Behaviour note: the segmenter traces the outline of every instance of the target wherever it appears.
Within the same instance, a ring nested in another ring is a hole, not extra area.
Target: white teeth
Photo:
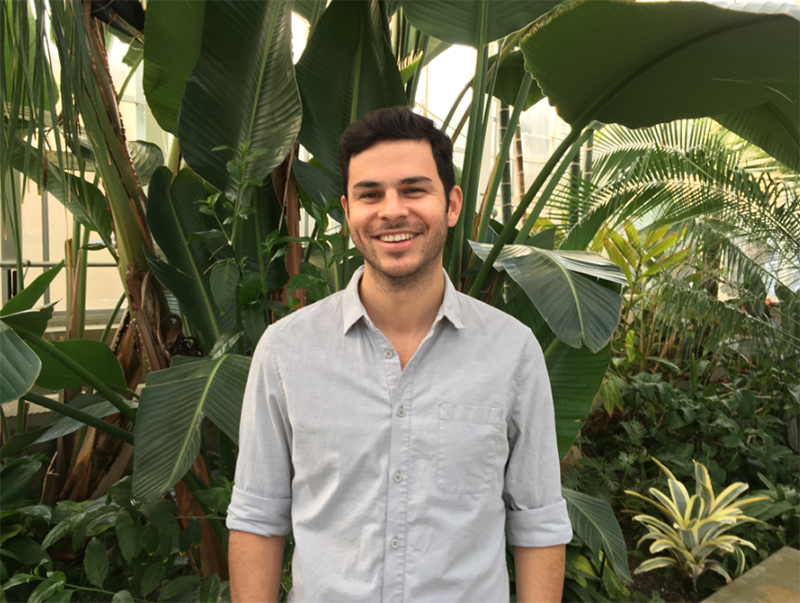
[[[379,239],[384,242],[397,242],[407,240],[412,238],[417,235],[411,233],[400,233],[402,234],[386,235],[380,236]]]

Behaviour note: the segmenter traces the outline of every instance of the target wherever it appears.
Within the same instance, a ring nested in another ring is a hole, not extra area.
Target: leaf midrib
[[[202,279],[188,243],[186,234],[179,219],[173,199],[172,191],[170,185],[167,188],[167,197],[169,201],[170,210],[181,235],[181,241],[193,272],[211,323],[214,332],[215,338],[219,338],[220,331]]]
[[[177,482],[180,476],[176,470],[180,461],[184,456],[186,452],[194,430],[194,426],[198,423],[198,417],[202,415],[202,410],[207,398],[210,387],[214,379],[215,374],[227,357],[227,355],[222,355],[216,362],[213,368],[207,378],[201,394],[198,399],[198,402],[188,430],[179,449],[179,453],[177,458],[178,462],[173,467],[169,477],[169,484],[171,485]]]
[[[583,517],[595,527],[599,533],[602,541],[607,546],[607,552],[611,557],[611,552],[613,549],[610,539],[611,535],[607,535],[605,530],[600,528],[603,527],[596,521],[592,517],[585,509],[584,505],[567,495],[564,496],[572,502],[576,509],[580,511]]]
[[[275,27],[278,18],[278,14],[284,10],[284,3],[280,0],[273,4],[274,8],[264,49],[261,65],[259,71],[258,81],[253,100],[253,106],[251,111],[251,115],[247,130],[247,136],[246,141],[252,142],[252,137],[257,111],[260,106],[261,91],[269,55],[272,47],[272,43],[275,32]]]
[[[353,123],[356,120],[358,112],[358,101],[360,88],[360,84],[363,56],[363,40],[365,36],[365,32],[363,31],[365,27],[363,11],[360,11],[359,16],[362,33],[359,37],[355,60],[355,68],[349,120],[349,123]]]
[[[581,336],[581,340],[585,340],[585,334],[583,314],[581,304],[568,270],[562,266],[554,256],[544,250],[537,250],[537,252],[541,254],[558,267],[561,271],[566,279],[575,302],[580,328]]]

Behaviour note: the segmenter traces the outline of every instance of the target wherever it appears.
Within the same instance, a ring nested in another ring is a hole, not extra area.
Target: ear
[[[462,207],[463,197],[462,189],[458,185],[455,185],[450,193],[449,200],[449,206],[447,214],[448,227],[452,227],[456,225]]]
[[[340,199],[342,207],[345,213],[347,219],[349,220],[349,215],[348,204],[346,196],[342,195],[341,199]]]

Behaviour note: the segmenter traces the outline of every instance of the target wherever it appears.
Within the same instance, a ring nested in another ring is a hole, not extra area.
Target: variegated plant
[[[750,487],[742,482],[733,483],[715,497],[707,469],[695,460],[696,493],[690,496],[685,486],[658,460],[653,459],[667,476],[671,498],[654,487],[649,490],[655,500],[627,490],[627,494],[640,498],[657,507],[666,516],[667,522],[648,515],[639,515],[633,518],[647,527],[648,532],[636,545],[651,539],[650,553],[667,553],[671,556],[656,556],[641,564],[636,570],[637,574],[664,567],[673,567],[690,577],[695,588],[700,575],[708,570],[718,573],[730,583],[731,577],[718,560],[708,558],[713,554],[735,553],[737,560],[737,577],[744,570],[745,558],[741,546],[755,547],[751,542],[725,533],[733,527],[745,523],[759,521],[743,514],[742,507],[757,502],[770,499],[761,495],[735,500]]]

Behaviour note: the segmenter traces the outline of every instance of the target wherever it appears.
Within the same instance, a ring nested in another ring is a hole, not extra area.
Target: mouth
[[[404,232],[405,233],[400,233],[380,235],[376,237],[379,241],[386,243],[394,243],[406,241],[415,238],[417,235],[417,233]]]

